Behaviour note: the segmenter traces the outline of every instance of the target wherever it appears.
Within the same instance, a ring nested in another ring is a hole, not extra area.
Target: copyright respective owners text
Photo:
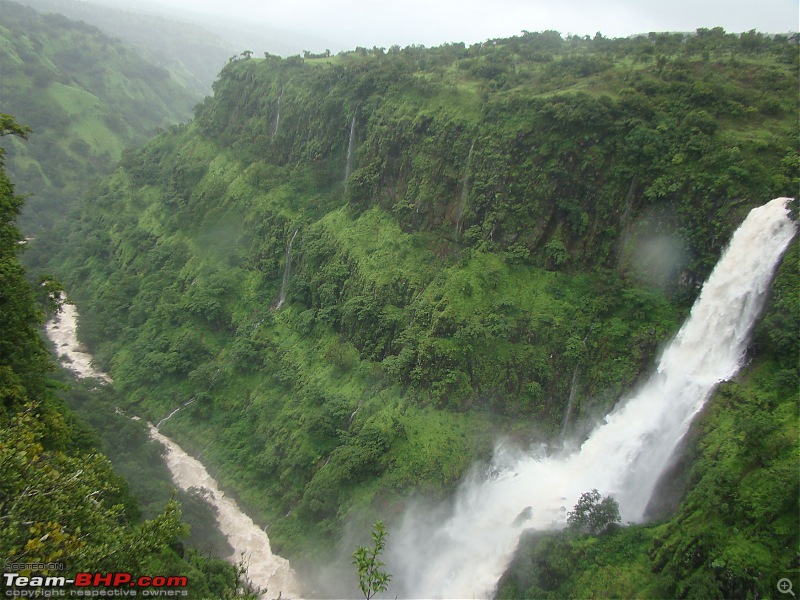
[[[3,597],[12,598],[35,598],[84,597],[88,598],[113,597],[188,597],[187,585],[189,580],[184,576],[154,575],[135,576],[127,572],[79,572],[71,576],[62,573],[67,570],[62,563],[6,563],[3,575]]]

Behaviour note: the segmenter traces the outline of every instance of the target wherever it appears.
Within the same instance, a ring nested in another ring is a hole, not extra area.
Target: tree
[[[570,530],[583,533],[598,534],[607,529],[610,525],[621,521],[618,502],[611,496],[603,498],[598,490],[594,489],[590,492],[583,493],[572,511],[568,513],[567,523]]]
[[[373,527],[372,538],[374,543],[373,547],[358,546],[353,554],[353,563],[357,568],[359,579],[359,587],[367,600],[373,597],[376,593],[386,591],[392,576],[381,569],[386,564],[378,559],[384,549],[387,533],[382,521],[377,521]]]

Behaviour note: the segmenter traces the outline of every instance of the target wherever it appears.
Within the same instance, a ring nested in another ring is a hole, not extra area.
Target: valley
[[[387,567],[394,576],[386,596],[488,597],[634,596],[722,597],[771,593],[777,578],[795,571],[797,480],[780,490],[777,482],[796,465],[798,313],[797,241],[786,240],[751,293],[767,306],[736,310],[740,296],[722,302],[747,324],[696,317],[709,328],[682,350],[699,352],[680,367],[664,366],[727,247],[751,210],[781,196],[797,196],[798,180],[797,38],[713,29],[612,39],[534,31],[481,44],[375,49],[300,57],[238,55],[223,68],[209,95],[192,112],[164,113],[174,123],[134,148],[114,147],[93,185],[77,186],[69,219],[37,218],[46,205],[29,213],[35,235],[23,254],[31,273],[54,275],[80,309],[79,338],[111,381],[104,391],[80,391],[91,407],[112,406],[150,422],[194,456],[269,536],[273,551],[288,559],[305,584],[302,597],[357,596],[351,553],[379,519],[388,526]],[[706,388],[690,397],[656,463],[634,464],[670,411],[647,404],[654,427],[620,426],[581,469],[595,473],[565,482],[553,471],[529,477],[547,480],[552,499],[529,483],[500,495],[517,500],[478,522],[513,473],[578,463],[606,423],[614,422],[643,390],[670,388],[665,406],[675,406],[685,380],[667,386],[653,371],[685,374],[712,352],[716,332],[737,366],[709,374]],[[561,530],[579,495],[593,488],[618,500],[625,525],[596,536]],[[451,558],[448,542],[467,552],[490,535],[465,524],[472,519],[505,539],[486,548],[499,560]],[[14,180],[26,181],[22,150],[6,154]],[[458,587],[453,559],[474,577],[485,566],[485,579]],[[769,236],[750,243],[742,257],[769,246]],[[648,500],[675,491],[659,512]],[[789,231],[798,209],[789,201],[784,230]],[[622,471],[604,479],[599,464]],[[515,521],[530,505],[532,519]],[[47,95],[64,83],[46,83]]]

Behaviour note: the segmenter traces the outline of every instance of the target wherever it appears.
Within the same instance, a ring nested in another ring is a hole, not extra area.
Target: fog
[[[799,16],[798,0],[763,0],[757,3],[749,0],[608,0],[601,2],[590,0],[564,0],[558,3],[547,0],[408,0],[388,3],[371,0],[306,1],[274,0],[268,3],[257,0],[161,0],[155,2],[128,0],[94,0],[99,3],[137,11],[167,13],[207,25],[226,26],[237,23],[251,33],[264,32],[263,47],[246,48],[259,53],[277,44],[283,54],[294,52],[300,47],[316,52],[326,49],[336,52],[361,46],[365,47],[420,44],[430,46],[451,42],[472,43],[519,34],[522,30],[537,31],[552,29],[566,34],[593,35],[598,31],[607,36],[616,37],[652,31],[693,31],[698,28],[720,26],[730,32],[755,30],[771,33],[797,32]],[[259,43],[248,34],[242,41]]]

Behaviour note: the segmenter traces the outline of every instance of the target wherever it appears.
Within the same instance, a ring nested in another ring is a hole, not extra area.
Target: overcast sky
[[[516,36],[521,30],[538,31],[552,29],[565,33],[594,35],[598,30],[606,36],[615,37],[652,31],[692,31],[700,27],[721,26],[731,33],[754,29],[775,34],[800,29],[798,0],[393,0],[388,2],[377,0],[159,0],[158,5],[208,14],[236,15],[250,24],[260,22],[267,26],[317,38],[323,43],[329,43],[333,52],[358,46],[382,46],[420,44],[430,46],[459,41],[473,43],[496,37]],[[325,48],[308,48],[317,52]]]

